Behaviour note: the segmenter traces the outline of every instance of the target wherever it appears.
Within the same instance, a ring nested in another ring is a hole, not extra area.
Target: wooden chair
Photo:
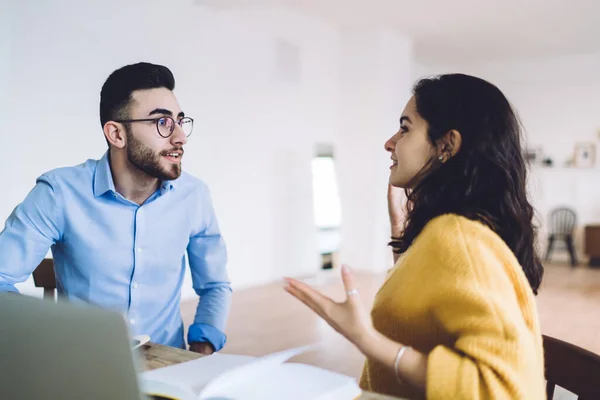
[[[570,256],[572,268],[577,265],[577,259],[574,244],[574,232],[577,222],[577,215],[575,211],[566,207],[561,207],[553,210],[550,214],[549,227],[548,243],[546,255],[546,261],[549,261],[555,241],[559,240],[565,243]]]
[[[54,270],[53,260],[47,258],[42,261],[37,268],[33,272],[34,283],[36,287],[41,287],[44,289],[44,293],[43,298],[53,300],[55,299],[56,282]]]
[[[545,356],[545,374],[547,382],[546,391],[548,400],[553,399],[555,387],[559,386],[577,395],[579,400],[600,399],[600,356],[591,352],[574,345],[549,336],[543,335],[544,350]]]

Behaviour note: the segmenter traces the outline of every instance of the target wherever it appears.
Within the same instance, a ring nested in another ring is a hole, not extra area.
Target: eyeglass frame
[[[113,120],[113,122],[121,123],[144,122],[154,122],[158,133],[162,138],[167,138],[171,137],[175,129],[175,125],[173,125],[173,128],[168,136],[165,136],[160,133],[160,130],[158,125],[158,121],[162,119],[170,119],[181,128],[180,121],[187,120],[185,119],[192,121],[192,130],[186,137],[190,137],[193,130],[193,125],[194,121],[193,118],[187,116],[183,117],[178,121],[170,116],[162,116],[154,118],[139,119],[119,120]]]

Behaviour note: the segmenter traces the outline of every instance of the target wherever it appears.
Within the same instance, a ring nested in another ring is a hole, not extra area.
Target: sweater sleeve
[[[515,287],[523,283],[514,281],[506,269],[508,264],[513,269],[515,261],[504,249],[496,249],[484,240],[464,234],[457,221],[455,235],[434,239],[438,255],[431,289],[435,296],[431,308],[438,328],[453,339],[453,343],[436,346],[428,355],[426,394],[428,399],[530,399],[543,398],[543,361],[540,357],[539,343],[520,306],[519,289]]]

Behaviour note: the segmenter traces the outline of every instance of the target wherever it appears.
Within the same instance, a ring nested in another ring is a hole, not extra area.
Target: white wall
[[[495,84],[504,92],[516,109],[524,125],[527,145],[532,148],[541,147],[545,155],[553,159],[555,168],[532,167],[530,181],[534,203],[542,225],[541,238],[541,250],[545,247],[546,221],[549,210],[555,206],[564,205],[572,206],[578,211],[581,224],[577,240],[579,251],[582,251],[581,229],[584,224],[600,222],[600,144],[598,135],[600,128],[600,54],[583,54],[550,59],[539,59],[517,62],[436,66],[417,66],[414,77],[440,73],[459,72],[476,75]],[[592,142],[597,145],[596,165],[593,169],[564,168],[565,161],[573,155],[575,143]]]
[[[191,5],[191,1],[138,2],[56,0],[47,2],[21,1],[15,3],[10,75],[6,80],[10,94],[10,135],[0,135],[0,177],[8,191],[0,199],[0,219],[4,220],[34,185],[35,178],[49,169],[79,163],[88,158],[100,158],[106,147],[98,120],[99,88],[111,71],[125,64],[144,60],[169,65],[178,81],[175,92],[185,111],[196,119],[195,130],[187,146],[184,169],[206,181],[211,189],[220,224],[230,250],[229,273],[236,289],[278,279],[283,275],[305,275],[317,272],[319,263],[312,207],[310,163],[316,143],[333,143],[340,158],[340,182],[369,183],[362,173],[373,170],[370,163],[386,159],[382,141],[395,127],[400,110],[395,103],[404,97],[403,79],[408,79],[410,54],[403,39],[394,44],[389,34],[373,43],[380,43],[374,73],[361,71],[362,85],[372,76],[378,87],[362,107],[359,101],[350,106],[340,101],[340,96],[362,96],[366,90],[355,93],[352,78],[342,80],[342,62],[348,53],[341,47],[343,32],[321,21],[274,7],[223,11]],[[373,242],[388,235],[382,206],[385,202],[385,171],[377,173],[377,201],[368,192],[376,186],[347,185],[341,189],[345,215],[362,212],[370,216],[357,222],[349,218],[345,225],[345,249],[366,247],[364,253],[347,251],[343,260],[367,269],[381,262],[386,246]],[[375,54],[363,45],[352,55],[353,61]],[[383,50],[393,51],[397,43],[401,53],[385,59]],[[294,65],[294,45],[301,61],[298,77]],[[29,281],[19,287],[26,292],[38,293]],[[391,92],[383,85],[390,76],[396,77]],[[188,278],[183,297],[193,296]],[[282,42],[287,51],[281,59],[277,50]],[[371,137],[368,121],[374,119],[375,134]],[[354,201],[362,196],[369,198],[365,204]],[[345,49],[352,49],[352,42],[345,41]],[[361,131],[351,129],[357,120]],[[401,65],[380,66],[386,61]]]
[[[389,30],[347,31],[342,35],[342,47],[341,104],[340,121],[344,145],[338,158],[340,169],[347,173],[339,178],[343,215],[341,257],[343,262],[348,262],[355,268],[371,271],[385,271],[393,266],[391,250],[387,245],[390,239],[390,230],[386,199],[387,184],[391,162],[390,155],[384,148],[385,141],[398,130],[401,113],[410,95],[412,68],[412,50],[410,41]]]
[[[9,100],[8,87],[10,66],[9,59],[10,61],[11,41],[12,40],[11,33],[13,10],[12,0],[0,0],[0,117],[3,120],[9,116],[8,109],[8,98]]]

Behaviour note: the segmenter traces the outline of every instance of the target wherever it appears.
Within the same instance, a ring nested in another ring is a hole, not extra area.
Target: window
[[[317,231],[317,238],[319,251],[323,259],[323,268],[328,269],[333,268],[335,263],[334,258],[340,247],[340,230],[342,221],[341,204],[340,200],[332,148],[328,146],[317,146],[317,153],[312,162],[313,201],[314,205],[314,221]]]

